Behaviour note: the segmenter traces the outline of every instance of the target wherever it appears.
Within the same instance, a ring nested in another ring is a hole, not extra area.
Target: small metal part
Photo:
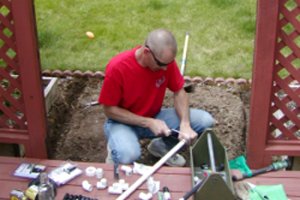
[[[163,200],[171,200],[171,196],[169,188],[165,186],[164,188],[163,186]]]
[[[202,170],[208,170],[209,168],[208,164],[204,163],[200,166]]]
[[[175,129],[171,129],[170,132],[171,130],[171,135],[170,136],[177,138],[178,138],[178,137],[180,133],[181,132]]]
[[[171,129],[171,131],[176,133],[179,134],[180,134],[180,131],[179,131],[175,129]]]
[[[93,102],[89,102],[83,105],[83,107],[84,105],[83,110],[85,110],[91,107],[98,105],[100,105],[98,101],[91,101]]]
[[[114,165],[114,178],[115,180],[119,180],[119,163],[115,162]]]
[[[70,167],[64,169],[65,172],[69,173],[69,174],[77,168],[75,165],[74,166],[70,166]]]
[[[99,102],[97,101],[93,101],[88,103],[87,102],[86,106],[92,106],[99,105]]]

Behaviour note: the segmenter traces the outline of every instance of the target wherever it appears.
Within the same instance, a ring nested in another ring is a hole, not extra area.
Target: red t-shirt
[[[152,117],[156,115],[160,110],[164,99],[166,88],[168,88],[174,92],[178,91],[184,86],[184,80],[175,61],[167,66],[167,70],[151,71],[149,68],[141,66],[137,61],[135,57],[135,52],[139,47],[134,48],[134,49],[123,52],[112,58],[106,67],[105,77],[98,101],[103,105],[112,106],[119,106],[141,116]]]

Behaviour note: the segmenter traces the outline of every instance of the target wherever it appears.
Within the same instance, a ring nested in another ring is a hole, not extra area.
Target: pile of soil
[[[99,105],[88,106],[92,102],[97,101],[98,96],[102,85],[102,80],[95,78],[76,78],[62,78],[58,80],[57,94],[56,99],[48,114],[48,151],[49,157],[55,159],[81,161],[104,162],[107,154],[106,147],[106,140],[102,128],[105,117],[102,107]],[[208,85],[201,83],[197,83],[194,88],[194,92],[190,94],[190,106],[194,108],[200,108],[210,112],[217,121],[214,129],[217,136],[227,151],[228,158],[231,159],[245,153],[246,138],[248,121],[250,89],[236,85]],[[152,164],[158,160],[153,157],[143,148],[142,158],[138,161],[147,164]],[[173,106],[172,93],[167,92],[164,102],[165,107]],[[144,148],[149,142],[149,140],[142,140],[141,143]],[[183,154],[189,161],[189,154],[186,149]]]

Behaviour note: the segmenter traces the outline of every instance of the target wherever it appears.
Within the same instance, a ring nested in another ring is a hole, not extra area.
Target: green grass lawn
[[[56,0],[35,0],[35,6],[37,21],[42,69],[50,69],[73,70],[78,69],[84,71],[89,70],[96,71],[105,69],[106,64],[112,56],[124,50],[132,48],[137,45],[142,44],[148,32],[157,28],[165,28],[171,30],[177,39],[179,50],[176,60],[180,65],[186,31],[190,33],[190,37],[187,56],[186,75],[194,76],[231,77],[251,78],[255,29],[256,0],[192,0],[186,1],[180,0]],[[92,31],[95,35],[95,39],[90,39],[85,35],[86,31]]]

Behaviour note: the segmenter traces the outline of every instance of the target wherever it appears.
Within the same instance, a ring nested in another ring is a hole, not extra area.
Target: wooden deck
[[[20,163],[25,162],[39,163],[47,166],[47,172],[54,168],[61,165],[64,161],[55,160],[35,159],[8,157],[4,157],[0,156],[0,199],[9,199],[9,194],[12,189],[26,190],[29,179],[16,177],[12,175],[14,171]],[[168,186],[172,195],[172,199],[178,199],[191,189],[191,172],[190,168],[186,168],[162,167],[155,173],[154,178],[155,180],[160,181],[160,187]],[[281,171],[279,172],[272,172],[249,179],[245,180],[258,185],[278,184],[282,184],[290,200],[300,200],[300,171]],[[107,190],[97,190],[95,187],[92,192],[87,192],[82,189],[81,184],[83,180],[87,180],[95,186],[97,181],[96,177],[88,177],[84,174],[83,174],[64,185],[58,188],[57,199],[62,199],[66,193],[75,194],[80,194],[88,197],[109,200],[116,199],[117,195],[108,194]],[[104,176],[108,181],[109,186],[114,182],[113,173],[113,166],[108,164],[101,163],[75,162],[83,171],[89,166],[100,167],[104,169]],[[120,171],[120,177],[130,184],[136,181],[141,176],[137,175],[127,176]],[[138,199],[139,192],[148,192],[145,183],[140,188],[131,195],[129,199]],[[157,195],[152,199],[157,200]]]
[[[21,162],[29,162],[41,164],[47,166],[46,171],[49,171],[54,168],[61,165],[65,161],[21,158],[9,157],[0,157],[0,199],[9,199],[10,190],[14,189],[25,190],[30,179],[16,177],[12,175],[14,171]],[[173,199],[178,199],[184,195],[191,187],[191,183],[190,168],[179,168],[161,167],[154,176],[154,180],[160,181],[160,187],[168,186],[172,194]],[[107,190],[97,190],[95,186],[94,188],[92,192],[87,192],[82,189],[81,184],[83,180],[88,180],[91,184],[96,185],[97,179],[96,177],[87,177],[84,173],[64,185],[58,188],[57,192],[58,192],[56,199],[62,199],[66,193],[75,194],[80,194],[92,198],[110,200],[115,199],[119,196],[108,194]],[[113,165],[98,163],[76,162],[76,163],[80,169],[85,170],[88,166],[101,167],[104,171],[104,176],[108,181],[108,185],[112,185],[114,181],[113,172]],[[137,175],[127,176],[120,171],[120,177],[130,184],[136,181],[141,176]],[[146,184],[144,184],[136,191],[131,195],[129,199],[138,199],[139,192],[147,192]],[[153,199],[157,199],[156,195]]]

